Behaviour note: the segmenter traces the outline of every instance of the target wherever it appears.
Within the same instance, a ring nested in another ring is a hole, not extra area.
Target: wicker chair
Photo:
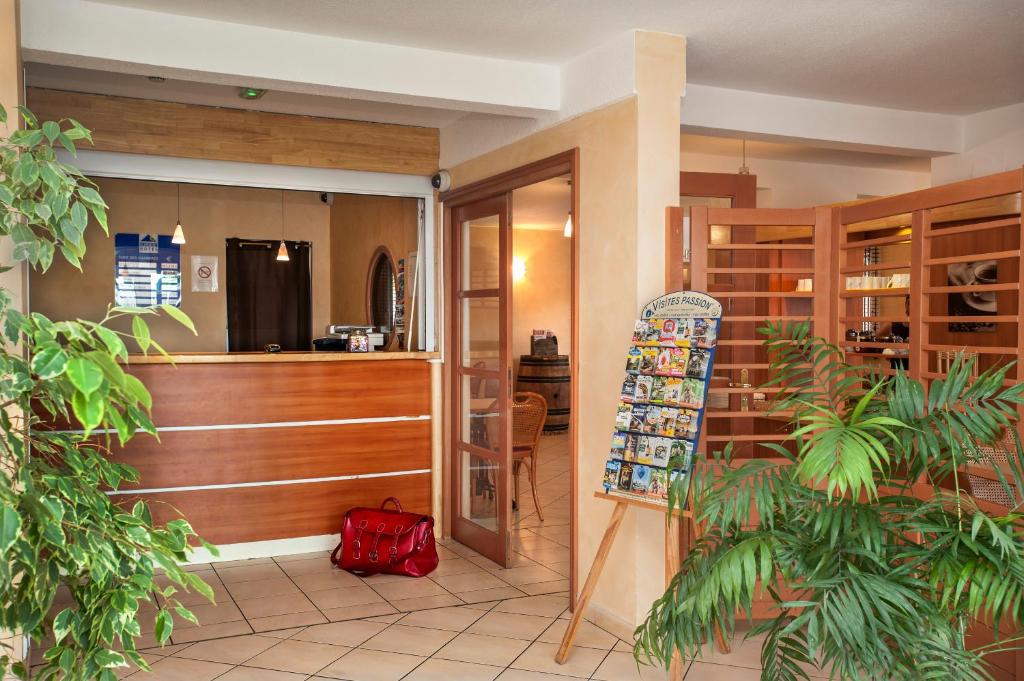
[[[1008,507],[1014,507],[1017,501],[1009,497],[1005,489],[995,476],[994,469],[1005,467],[1008,463],[1010,453],[1016,451],[1016,446],[1011,432],[1007,431],[1001,439],[990,446],[984,445],[977,446],[979,462],[973,467],[968,467],[981,474],[983,469],[992,469],[992,476],[968,473],[967,478],[969,491],[974,498]],[[1012,480],[1007,476],[1012,486]],[[1021,492],[1017,490],[1017,497]]]
[[[518,505],[519,491],[519,473],[521,467],[524,463],[528,466],[532,493],[538,516],[543,521],[543,515],[537,494],[537,476],[538,446],[547,414],[547,403],[543,396],[530,392],[516,392],[511,403],[512,421],[512,448],[514,488],[514,499]]]

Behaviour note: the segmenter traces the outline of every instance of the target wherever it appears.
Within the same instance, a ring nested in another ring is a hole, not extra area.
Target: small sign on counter
[[[171,243],[172,235],[162,235],[127,233],[116,233],[115,238],[115,304],[124,307],[147,307],[168,304],[180,307],[182,291],[181,286],[180,245]]]

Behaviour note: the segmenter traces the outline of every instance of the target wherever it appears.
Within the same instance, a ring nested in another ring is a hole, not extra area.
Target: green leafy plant
[[[143,616],[151,619],[157,642],[168,641],[176,617],[195,622],[195,617],[174,598],[178,589],[194,590],[213,600],[211,587],[179,567],[199,538],[182,518],[158,526],[144,501],[127,508],[114,504],[107,492],[138,480],[136,470],[112,460],[108,452],[115,436],[122,445],[139,432],[158,435],[150,418],[151,396],[143,384],[121,367],[129,358],[124,338],[131,337],[144,352],[164,350],[151,338],[146,318],[157,310],[110,308],[104,320],[53,321],[38,313],[21,313],[9,290],[0,287],[0,330],[4,343],[0,361],[0,630],[26,635],[44,651],[42,664],[30,670],[33,678],[115,680],[115,669],[131,663],[149,669],[134,645],[142,630]],[[75,168],[58,160],[53,147],[58,144],[74,155],[76,141],[91,141],[89,131],[73,120],[38,122],[28,110],[20,109],[26,127],[0,139],[0,235],[13,240],[12,260],[45,271],[58,256],[80,269],[90,215],[106,232],[106,205],[92,183]],[[0,648],[0,678],[9,672],[26,679],[30,671],[14,650]],[[165,306],[162,311],[194,331],[191,321],[175,307]],[[131,318],[131,335],[111,329],[111,321]],[[12,263],[3,263],[2,272],[12,270]],[[0,107],[0,123],[8,119]]]
[[[764,634],[761,653],[762,679],[805,679],[815,668],[840,679],[983,679],[992,676],[985,656],[1021,646],[1017,636],[971,650],[966,641],[969,627],[978,620],[1016,631],[1024,613],[1024,541],[1019,490],[1024,489],[1021,446],[1015,432],[1018,406],[1024,401],[1024,385],[1006,385],[1007,367],[989,369],[972,378],[974,360],[957,358],[945,379],[933,381],[927,391],[901,371],[888,377],[845,363],[841,349],[809,334],[807,324],[769,324],[763,330],[771,364],[771,385],[781,390],[773,408],[780,413],[792,413],[792,441],[762,444],[774,458],[733,460],[730,448],[703,464],[693,478],[692,509],[704,532],[637,632],[637,660],[668,662],[676,652],[695,657],[712,641],[716,626],[729,638],[736,632],[736,618],[751,620],[755,600],[766,600],[773,610],[770,620],[753,623],[748,635]],[[997,442],[1009,430],[1017,447],[1007,467],[995,469],[998,484],[1014,505],[1008,509],[978,503],[962,489],[961,470],[981,458],[977,447]]]

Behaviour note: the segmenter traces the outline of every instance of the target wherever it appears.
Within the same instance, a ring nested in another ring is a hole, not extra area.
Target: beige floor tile
[[[451,559],[457,559],[461,558],[458,554],[449,549],[445,544],[438,543],[436,548],[439,558],[442,563],[446,560]]]
[[[464,558],[470,558],[479,557],[482,555],[470,548],[457,542],[452,541],[446,547],[452,552]]]
[[[460,593],[460,598],[468,604],[508,599],[513,599],[525,596],[524,592],[510,586],[466,592]]]
[[[316,606],[302,593],[287,594],[237,601],[238,606],[248,619],[252,619],[303,612],[316,611]]]
[[[539,615],[550,617],[558,617],[568,606],[568,596],[541,595],[507,600],[497,605],[494,610],[498,612],[505,612],[522,614]]]
[[[247,665],[266,669],[307,674],[315,673],[337,660],[351,649],[347,647],[289,639],[279,642],[273,647],[265,651],[248,661]]]
[[[468,633],[461,633],[437,652],[433,657],[476,663],[498,665],[505,668],[529,646],[530,641]]]
[[[506,569],[504,566],[498,564],[483,556],[468,559],[479,567],[489,572],[494,572]],[[537,564],[528,557],[520,553],[513,552],[510,563],[510,567],[523,567]]]
[[[294,635],[302,631],[306,628],[304,625],[292,628],[284,629],[274,629],[259,633],[262,636],[280,639],[290,638]]]
[[[304,681],[308,678],[307,674],[264,669],[243,666],[237,667],[221,677],[218,677],[217,681]]]
[[[501,601],[482,601],[484,602],[472,603],[467,603],[464,607],[484,611],[488,611],[492,609],[496,605]]]
[[[279,564],[287,562],[293,562],[314,559],[329,560],[330,555],[330,551],[325,550],[323,551],[319,551],[279,556],[275,556],[273,560]]]
[[[356,647],[380,632],[387,627],[386,623],[371,622],[362,620],[355,620],[311,626],[291,636],[292,640],[298,640],[352,647]]]
[[[201,626],[207,626],[227,622],[242,620],[243,616],[237,606],[230,600],[216,605],[210,604],[192,606],[188,608],[199,621],[198,626],[175,615],[175,630]]]
[[[563,594],[567,595],[570,584],[568,578],[555,581],[532,584],[522,584],[517,587],[529,595]]]
[[[330,562],[328,558],[324,558],[289,561],[279,563],[280,569],[290,576],[294,577],[300,575],[329,573],[329,572],[338,570]]]
[[[602,681],[663,681],[667,680],[667,674],[663,669],[648,665],[638,665],[631,652],[613,652],[608,655],[594,674],[592,678]],[[729,676],[721,676],[722,680],[734,678]],[[690,679],[689,673],[685,678]]]
[[[389,574],[380,573],[359,578],[368,585],[375,585],[396,582],[404,582],[413,581],[418,578],[409,577],[409,576],[398,574]]]
[[[359,605],[384,602],[383,598],[375,591],[368,586],[362,585],[312,592],[308,594],[309,599],[318,607],[322,609],[331,609]]]
[[[545,546],[541,547],[534,547],[523,551],[533,560],[544,565],[566,561],[570,560],[570,552],[568,548],[555,544],[553,548]]]
[[[563,578],[560,574],[541,565],[535,565],[531,566],[515,567],[492,574],[509,584],[516,586],[524,584],[555,581]]]
[[[560,562],[552,563],[546,566],[567,578],[570,576],[571,568],[571,561],[568,560]]]
[[[487,613],[479,620],[468,628],[466,632],[479,634],[533,641],[551,625],[554,618],[492,611]]]
[[[576,634],[574,645],[584,647],[606,650],[611,650],[618,641],[616,637],[593,624],[582,620]],[[543,642],[560,644],[568,625],[568,620],[558,619],[536,640]]]
[[[276,639],[253,635],[249,635],[198,642],[177,653],[176,657],[238,665],[259,654],[278,643]]]
[[[225,585],[237,582],[262,580],[285,576],[278,564],[272,563],[217,569],[217,574]]]
[[[249,566],[263,564],[273,563],[274,559],[270,557],[260,557],[256,558],[222,561],[217,561],[215,565],[216,569]]]
[[[446,607],[411,613],[402,618],[401,623],[406,626],[411,626],[459,632],[464,630],[476,621],[484,614],[480,611],[466,607]]]
[[[332,622],[366,618],[394,614],[399,612],[392,606],[383,600],[377,603],[364,604],[335,608],[323,609],[323,614]]]
[[[191,645],[191,643],[177,644],[170,644],[148,648],[138,648],[142,653],[147,654],[152,653],[161,657],[174,655]]]
[[[613,650],[617,652],[627,652],[632,654],[633,648],[633,644],[629,643],[625,641],[619,640],[614,647]]]
[[[298,626],[322,624],[328,621],[326,617],[318,611],[286,614],[248,620],[255,633],[268,632],[293,628]]]
[[[325,572],[316,572],[305,574],[291,575],[291,578],[297,586],[307,593],[317,591],[354,586],[360,586],[364,583],[358,577],[344,570],[333,569]]]
[[[180,587],[175,587],[179,589],[172,597],[177,602],[187,607],[210,604],[210,600],[204,595],[196,591],[185,591]],[[214,599],[212,604],[218,604],[232,601],[231,597],[228,591],[219,579],[214,578],[210,580],[204,580],[212,588]]]
[[[429,577],[434,578],[445,576],[478,571],[480,570],[479,566],[466,559],[456,557],[446,560],[441,560],[437,568],[429,574]]]
[[[272,596],[294,594],[300,593],[299,588],[286,575],[269,579],[239,582],[228,584],[227,589],[235,601],[239,601],[263,598]]]
[[[458,597],[451,594],[446,593],[442,595],[396,600],[390,601],[391,605],[400,611],[405,612],[410,612],[422,610],[462,605],[463,601]]]
[[[490,573],[477,568],[477,571],[438,577],[433,577],[434,581],[449,592],[458,593],[504,587],[509,584]]]
[[[175,628],[171,638],[173,643],[188,643],[203,640],[233,636],[252,634],[254,629],[244,620],[206,625],[199,627],[181,628]]]
[[[425,657],[358,648],[352,651],[319,672],[318,678],[344,679],[346,681],[398,681],[424,661]]]
[[[565,664],[559,664],[554,659],[558,646],[554,644],[533,642],[527,650],[512,663],[512,668],[551,674],[557,674],[582,678],[588,678],[598,669],[608,652],[600,650],[580,647],[573,647]]]
[[[172,657],[168,657],[156,661],[151,665],[153,672],[143,677],[151,681],[209,681],[231,670],[231,665]]]
[[[433,654],[454,637],[456,633],[443,630],[404,626],[399,623],[391,626],[363,643],[361,647],[366,649],[390,652],[397,652],[427,657]]]
[[[522,670],[514,669],[507,669],[498,677],[496,681],[574,681],[574,677]]]
[[[733,667],[725,665],[698,661],[694,661],[687,672],[685,677],[686,681],[760,681],[761,675],[760,670],[741,667]]]
[[[374,591],[387,600],[392,601],[426,597],[447,594],[446,590],[433,581],[424,578],[401,582],[378,584],[371,585]]]
[[[502,670],[502,667],[491,666],[441,659],[432,658],[427,660],[406,677],[403,681],[493,681]]]
[[[385,623],[388,624],[394,623],[398,621],[407,614],[405,613],[396,613],[394,614],[377,616],[373,617],[367,617],[365,621]]]
[[[209,563],[194,563],[192,564],[180,565],[180,567],[183,571],[192,572],[211,570],[213,566]]]

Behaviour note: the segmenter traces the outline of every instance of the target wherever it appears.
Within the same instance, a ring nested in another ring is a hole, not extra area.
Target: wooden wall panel
[[[166,156],[270,164],[426,175],[436,172],[439,155],[439,129],[282,114],[70,92],[28,87],[27,96],[28,107],[42,120],[72,117],[92,130],[96,150]]]
[[[188,519],[202,538],[216,544],[223,544],[339,533],[343,513],[355,506],[378,506],[388,496],[397,496],[407,511],[430,514],[430,474],[415,475],[286,485],[204,490],[140,495],[149,505],[156,521],[163,522],[182,516]],[[133,504],[138,497],[127,495],[118,498],[126,506]]]
[[[426,415],[430,413],[429,364],[416,360],[358,362],[291,362],[159,365],[134,365],[130,370],[150,388],[154,402],[154,422],[159,426],[190,426]]]
[[[140,472],[143,488],[157,488],[315,478],[410,470],[431,469],[430,420],[324,426],[163,432],[159,441],[143,434],[130,441],[127,450],[115,446],[113,458],[136,468]]]

